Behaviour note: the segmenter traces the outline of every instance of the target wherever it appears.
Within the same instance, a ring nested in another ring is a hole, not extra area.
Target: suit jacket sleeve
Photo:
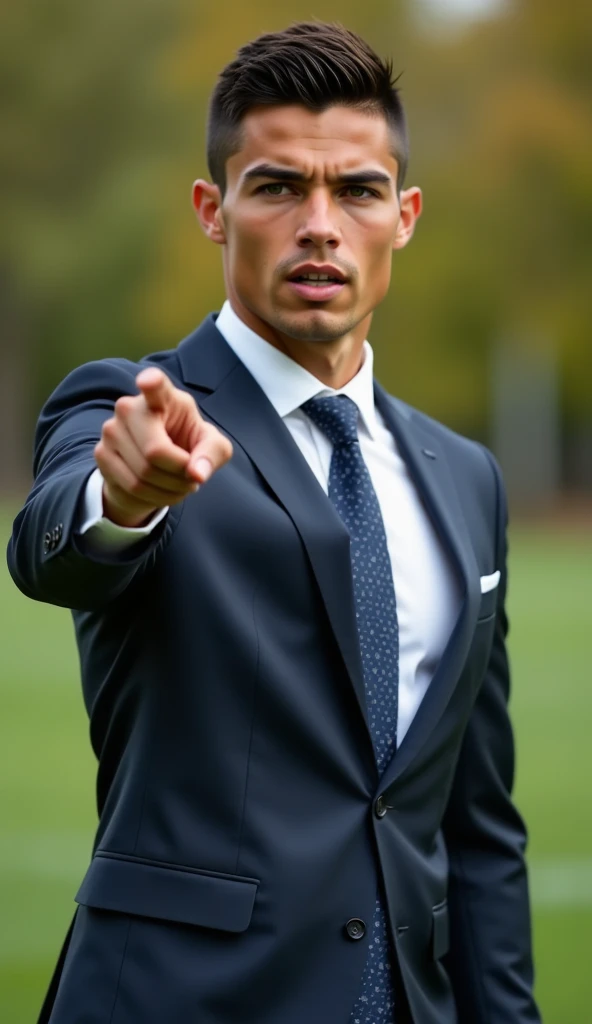
[[[122,395],[138,393],[134,379],[140,367],[125,360],[106,360],[85,365],[71,373],[50,397],[40,414],[35,437],[34,466],[34,485],[23,508],[15,520],[8,548],[8,566],[14,581],[24,594],[34,599],[79,610],[96,610],[115,598],[152,565],[158,549],[170,539],[182,512],[179,506],[145,539],[122,551],[114,552],[91,548],[77,533],[86,483],[96,467],[93,453],[104,421],[112,416],[115,402]]]
[[[488,666],[467,728],[443,825],[450,865],[449,898],[451,941],[447,962],[457,1001],[459,1024],[532,1024],[541,1020],[532,995],[533,976],[529,901],[525,861],[526,829],[511,799],[514,771],[514,742],[508,713],[509,669],[506,647],[507,619],[504,607],[507,581],[506,504],[500,472],[492,457],[487,453],[494,473],[497,495],[497,566],[501,569],[494,640]]]

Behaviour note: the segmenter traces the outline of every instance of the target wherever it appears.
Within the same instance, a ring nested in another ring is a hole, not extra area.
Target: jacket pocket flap
[[[433,920],[432,935],[432,955],[434,960],[440,959],[449,950],[449,925],[448,906],[446,901],[433,908],[432,913]]]
[[[244,932],[249,925],[259,882],[255,879],[165,864],[99,851],[94,857],[75,899],[80,905],[233,932]]]

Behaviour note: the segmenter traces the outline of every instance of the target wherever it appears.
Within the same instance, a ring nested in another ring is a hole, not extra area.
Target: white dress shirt
[[[370,474],[383,517],[395,588],[399,631],[399,688],[397,742],[401,742],[425,694],[457,618],[460,604],[460,592],[449,562],[400,455],[393,436],[375,406],[373,387],[373,350],[365,341],[363,364],[354,378],[338,390],[329,388],[297,363],[272,346],[244,324],[226,301],[216,322],[216,327],[259,385],[284,422],[322,488],[327,492],[332,446],[328,439],[299,407],[308,400],[318,396],[345,394],[358,405],[360,448]],[[103,517],[101,473],[96,469],[87,483],[81,531],[93,547],[122,549],[149,533],[168,511],[162,509],[146,527],[131,529],[120,527]]]

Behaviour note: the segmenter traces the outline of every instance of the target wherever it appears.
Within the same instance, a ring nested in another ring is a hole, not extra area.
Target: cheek
[[[367,216],[356,225],[352,240],[356,250],[356,254],[364,268],[373,273],[382,272],[390,275],[390,266],[392,258],[393,244],[396,232],[396,223],[378,212]]]
[[[374,236],[371,243],[366,250],[365,269],[367,277],[366,282],[368,286],[379,288],[389,284],[391,275],[392,257],[392,238],[390,234],[384,233],[383,237],[379,239]]]
[[[249,218],[234,224],[228,238],[232,266],[241,277],[248,278],[256,277],[261,280],[261,274],[271,273],[274,265],[274,241],[277,248],[276,233],[270,232],[269,227],[256,218]]]

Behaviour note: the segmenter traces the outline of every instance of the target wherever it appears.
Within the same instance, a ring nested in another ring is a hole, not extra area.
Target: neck
[[[371,321],[371,314],[346,335],[332,341],[312,341],[291,337],[263,320],[232,296],[229,300],[235,314],[256,334],[305,369],[329,388],[338,389],[344,386],[358,373],[363,361],[363,346]]]

